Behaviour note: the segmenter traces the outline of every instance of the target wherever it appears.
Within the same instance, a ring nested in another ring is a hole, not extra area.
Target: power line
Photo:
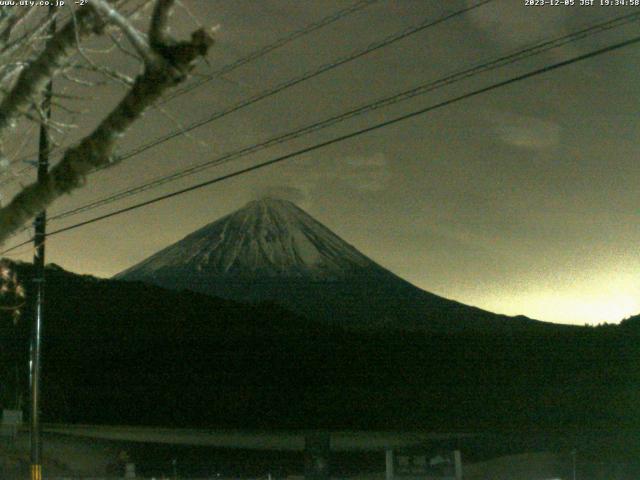
[[[60,24],[66,24],[71,21],[75,21],[75,12],[58,19],[60,12],[55,12],[52,17],[48,17],[45,23],[41,27],[48,27],[48,24],[54,21]],[[37,160],[33,159],[38,157],[38,152],[33,152],[30,154],[22,155],[22,156],[14,159],[10,162],[9,166],[22,161],[27,161],[31,160],[34,165],[37,164]],[[124,13],[124,16],[128,18],[138,12],[142,7],[140,4],[129,11]],[[28,167],[16,173],[14,172],[5,171],[1,172],[2,176],[11,173],[16,177],[32,167]],[[117,0],[114,6],[118,7],[118,8],[127,6],[128,0]],[[49,154],[59,151],[62,147],[53,147],[49,149]],[[0,186],[5,184],[7,182],[1,182]],[[32,31],[38,31],[36,29]]]
[[[160,105],[189,92],[215,79],[230,73],[240,67],[256,60],[270,53],[291,43],[295,40],[309,34],[338,21],[352,14],[362,10],[381,0],[360,0],[347,7],[339,10],[315,22],[309,24],[284,36],[277,39],[273,42],[227,64],[203,78],[174,92],[160,101]],[[13,164],[33,158],[33,154],[14,159],[11,163]],[[0,181],[0,187],[14,180],[13,179]],[[26,167],[14,175],[19,175],[32,168]],[[60,147],[54,150],[58,152],[63,149]]]
[[[482,0],[472,5],[446,14],[434,19],[429,18],[417,25],[409,27],[370,44],[363,49],[358,50],[336,60],[322,65],[299,76],[286,81],[252,96],[222,110],[218,111],[199,121],[159,137],[145,144],[141,145],[118,157],[116,161],[126,160],[154,147],[228,115],[279,93],[303,82],[311,79],[369,54],[427,29],[433,27],[494,1],[495,0]],[[110,167],[111,165],[92,170],[92,174]],[[14,180],[12,179],[0,181],[0,187]],[[31,167],[27,167],[16,174],[19,175]]]
[[[511,53],[499,58],[448,75],[440,79],[423,84],[409,90],[372,102],[349,111],[300,128],[282,135],[276,136],[257,144],[224,154],[220,157],[192,166],[188,167],[143,183],[137,186],[128,188],[81,206],[62,212],[51,217],[50,220],[57,220],[69,217],[157,187],[212,167],[220,165],[270,147],[328,127],[351,118],[418,96],[471,77],[521,60],[567,44],[597,33],[629,23],[640,18],[640,13],[634,13],[615,18],[554,39],[537,43],[529,47]]]
[[[356,51],[337,60],[323,65],[298,77],[291,79],[275,87],[262,92],[248,99],[222,111],[217,112],[202,121],[196,122],[184,128],[177,130],[134,149],[119,157],[118,161],[130,158],[144,151],[190,131],[265,98],[276,94],[286,89],[354,60],[429,28],[436,26],[449,20],[480,7],[495,0],[481,0],[472,5],[443,15],[435,19],[426,19],[418,25],[409,27],[370,44],[363,49]],[[89,173],[95,173],[105,168],[99,168]],[[268,148],[265,144],[257,148]],[[0,187],[8,182],[0,182]],[[300,132],[294,135],[299,136],[304,134]],[[60,217],[51,217],[52,220]]]
[[[11,254],[15,257],[18,256],[31,255],[34,253],[35,249],[33,245],[32,246],[33,238],[32,236],[29,240],[24,242],[17,246],[11,248],[11,249],[7,250],[7,252],[14,252]],[[29,247],[18,252],[15,252],[16,248],[28,246]]]
[[[162,100],[163,104],[179,96],[187,93],[214,79],[221,77],[246,64],[258,59],[267,54],[290,43],[298,38],[313,32],[339,20],[344,17],[363,9],[380,0],[361,0],[351,6],[336,12],[320,20],[281,38],[272,43],[220,68],[209,75],[181,88],[177,89]]]
[[[378,41],[372,43],[363,49],[354,52],[331,62],[322,65],[297,77],[293,78],[261,92],[224,109],[214,113],[203,119],[192,123],[186,127],[176,130],[137,147],[116,159],[117,162],[128,159],[154,147],[228,115],[279,93],[334,69],[408,37],[433,27],[478,8],[495,0],[482,0],[472,5],[446,14],[436,19],[428,19],[415,26],[409,27]],[[92,171],[94,173],[110,167],[106,166]]]
[[[189,187],[167,194],[78,223],[51,232],[46,235],[50,236],[65,232],[131,211],[211,185],[238,176],[326,147],[364,134],[369,133],[450,105],[542,74],[547,73],[566,66],[629,46],[640,42],[640,35],[621,42],[561,61],[473,91],[403,115],[334,138],[275,158]],[[3,255],[26,244],[22,243],[0,253]]]

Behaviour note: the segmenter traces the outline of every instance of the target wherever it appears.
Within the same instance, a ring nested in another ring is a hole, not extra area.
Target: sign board
[[[23,420],[23,415],[21,410],[3,409],[2,414],[2,420],[0,426],[0,435],[5,436],[15,437],[18,427],[22,426]]]
[[[387,480],[437,479],[448,480],[458,480],[462,478],[462,469],[460,451],[439,452],[431,450],[421,449],[411,449],[409,450],[391,450],[387,451]]]
[[[136,471],[135,464],[133,463],[126,463],[125,466],[125,471],[124,478],[127,479],[136,478]]]
[[[329,473],[330,451],[330,437],[328,433],[312,433],[305,436],[305,480],[329,480],[330,472]]]
[[[22,417],[23,417],[21,410],[4,409],[2,412],[2,426],[18,426],[22,425],[23,421]]]

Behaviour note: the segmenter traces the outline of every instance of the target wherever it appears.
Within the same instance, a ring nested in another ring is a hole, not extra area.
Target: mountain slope
[[[514,318],[498,315],[443,298],[419,289],[385,269],[361,253],[291,202],[269,198],[251,202],[241,209],[206,226],[117,275],[116,279],[146,282],[173,289],[186,289],[239,301],[274,301],[299,314],[312,319],[337,322],[348,327],[388,327],[445,331],[522,328],[540,323],[521,317]]]

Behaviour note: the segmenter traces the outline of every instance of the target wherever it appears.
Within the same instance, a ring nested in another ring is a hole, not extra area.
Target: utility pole
[[[31,410],[30,414],[31,480],[42,480],[42,448],[40,418],[40,406],[41,392],[40,385],[41,363],[41,346],[45,280],[45,249],[46,227],[46,211],[43,210],[36,218],[34,222],[35,233],[34,238],[35,253],[34,258],[34,284],[36,296],[36,302],[31,336],[30,367]],[[49,130],[47,122],[51,115],[52,80],[50,79],[45,88],[41,105],[41,110],[44,117],[40,126],[39,143],[39,152],[37,178],[38,182],[45,182],[48,174],[50,141]],[[51,36],[55,34],[56,24],[54,16],[55,7],[52,1],[49,7],[49,14],[52,18],[48,31]]]

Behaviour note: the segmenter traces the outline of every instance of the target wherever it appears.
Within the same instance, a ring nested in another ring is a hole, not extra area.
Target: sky
[[[290,199],[372,259],[424,290],[487,310],[555,322],[581,324],[615,323],[640,311],[640,258],[636,252],[640,233],[638,142],[640,138],[638,75],[640,45],[633,45],[470,98],[404,121],[190,193],[48,238],[46,259],[74,272],[110,277],[264,193]],[[640,12],[640,7],[570,6],[526,6],[523,0],[496,0],[380,49],[155,147],[91,176],[82,189],[57,201],[49,211],[50,216],[167,174],[488,61],[529,46],[622,15]],[[474,4],[477,0],[381,0],[149,111],[120,142],[121,153],[296,77],[412,26]],[[637,21],[398,103],[102,207],[49,224],[49,230],[60,228],[366,127],[638,35]],[[195,80],[356,2],[335,0],[183,0],[170,21],[177,38],[201,26],[216,28],[216,42],[207,59],[195,70]],[[119,84],[84,86],[59,77],[53,89],[65,94],[53,108],[53,118],[76,126],[57,139],[65,145],[89,132],[125,91]],[[137,67],[117,49],[106,49],[99,41],[84,52],[108,66],[134,75]],[[4,201],[35,178],[34,170],[19,161],[2,173],[7,180],[1,187]],[[16,151],[35,151],[35,135],[24,128],[13,140]],[[29,261],[33,250],[28,245],[12,252],[10,257]],[[29,238],[27,231],[4,244],[8,247]],[[147,28],[142,15],[138,27]]]

